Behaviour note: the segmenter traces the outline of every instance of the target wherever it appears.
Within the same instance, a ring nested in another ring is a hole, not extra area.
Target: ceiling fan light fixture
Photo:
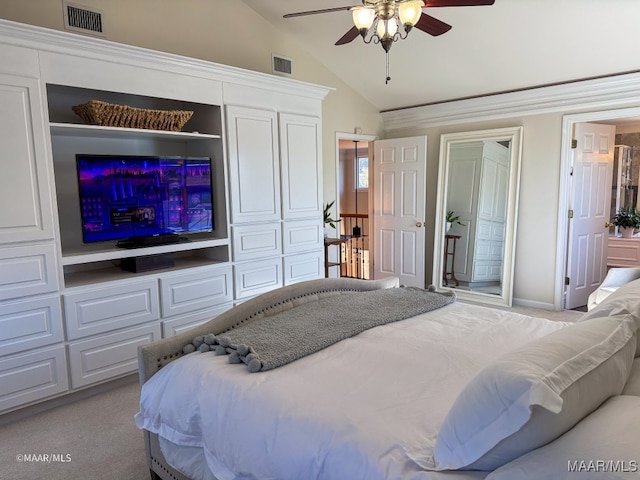
[[[424,4],[422,0],[409,0],[399,3],[398,9],[398,13],[401,23],[406,27],[408,26],[413,27],[419,20],[421,16]]]
[[[398,25],[395,16],[387,20],[379,19],[376,28],[377,34],[381,42],[382,41],[388,39],[392,42],[394,41],[394,37],[398,30]]]
[[[353,7],[352,12],[353,22],[360,32],[364,31],[367,32],[372,25],[374,21],[376,14],[375,10],[373,8],[363,7]]]

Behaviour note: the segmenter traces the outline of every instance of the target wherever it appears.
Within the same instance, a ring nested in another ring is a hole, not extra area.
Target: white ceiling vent
[[[105,36],[103,20],[103,13],[99,10],[76,4],[63,0],[64,17],[65,29],[76,32],[92,35]]]
[[[272,72],[275,74],[290,77],[292,76],[292,59],[288,58],[278,55],[272,54]]]

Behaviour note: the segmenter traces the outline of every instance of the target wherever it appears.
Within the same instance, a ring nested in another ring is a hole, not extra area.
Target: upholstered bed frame
[[[400,286],[397,278],[391,277],[386,279],[372,281],[344,278],[314,280],[295,284],[269,292],[240,304],[217,317],[182,334],[140,347],[138,351],[139,373],[140,385],[142,385],[162,367],[182,356],[182,348],[197,336],[211,333],[218,334],[237,327],[249,319],[253,320],[270,316],[302,304],[316,301],[321,298],[336,296],[348,291],[369,291]],[[168,465],[160,449],[157,435],[144,430],[147,460],[152,479],[174,480],[189,480],[184,476]]]

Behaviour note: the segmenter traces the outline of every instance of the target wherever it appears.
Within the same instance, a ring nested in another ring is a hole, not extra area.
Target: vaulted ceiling
[[[640,0],[498,0],[491,6],[427,8],[423,11],[453,26],[450,32],[434,37],[414,29],[407,39],[395,42],[390,51],[390,82],[385,84],[385,55],[380,45],[366,44],[359,37],[344,46],[333,46],[353,25],[350,12],[344,11],[284,19],[286,13],[360,4],[358,0],[242,0],[250,7],[305,48],[316,58],[381,111],[600,76],[640,70]]]

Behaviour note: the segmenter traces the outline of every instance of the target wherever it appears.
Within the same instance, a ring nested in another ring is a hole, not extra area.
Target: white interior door
[[[423,136],[406,138],[374,141],[373,178],[373,208],[374,274],[375,279],[391,276],[399,277],[401,285],[425,288],[425,264],[424,260],[425,248],[425,183],[427,138]]]
[[[606,273],[608,230],[605,224],[609,220],[615,136],[615,126],[587,123],[576,123],[574,137],[577,141],[574,156],[570,204],[569,208],[574,212],[569,224],[568,261],[567,268],[569,283],[566,293],[565,308],[570,309],[586,305],[590,293],[594,291],[603,280]]]

